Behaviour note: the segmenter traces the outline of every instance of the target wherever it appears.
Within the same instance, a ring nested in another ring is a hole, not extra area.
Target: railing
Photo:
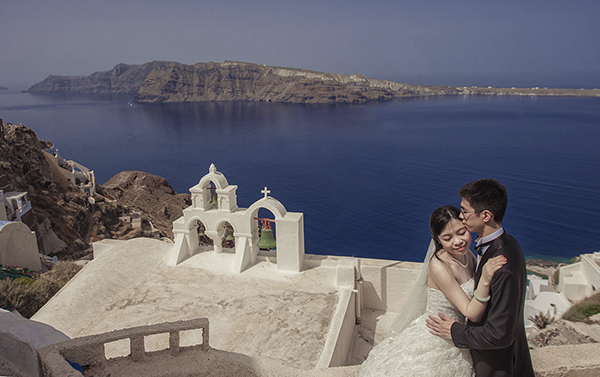
[[[69,363],[75,363],[83,367],[94,365],[110,363],[110,359],[106,358],[106,344],[129,339],[129,356],[133,362],[142,362],[153,354],[146,350],[145,337],[160,334],[169,334],[168,350],[170,355],[174,357],[178,355],[181,349],[198,347],[203,351],[209,351],[209,322],[206,317],[193,320],[161,323],[155,325],[141,326],[73,339],[53,344],[38,350],[44,376],[51,377],[78,377],[83,375],[73,368]],[[202,329],[202,343],[189,346],[181,346],[180,341],[180,332]]]

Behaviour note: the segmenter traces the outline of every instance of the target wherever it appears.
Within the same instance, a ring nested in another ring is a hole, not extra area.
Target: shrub
[[[16,310],[25,317],[30,318],[80,270],[80,266],[72,262],[60,262],[51,270],[41,275],[36,279],[22,277],[12,280],[8,279],[0,280],[0,306],[7,310]]]
[[[51,298],[61,287],[55,282],[41,277],[34,282],[24,284],[18,279],[12,280],[6,279],[0,282],[0,303],[6,310],[13,310],[15,309],[25,317],[29,318]]]
[[[82,267],[77,264],[73,262],[60,262],[50,271],[54,276],[57,280],[65,284],[80,271]]]
[[[572,306],[568,311],[563,314],[563,319],[575,322],[580,322],[596,314],[600,313],[600,293],[597,293],[591,296]]]
[[[528,319],[540,330],[545,328],[549,325],[555,321],[555,317],[548,312],[545,313],[541,312],[540,313],[533,316],[529,316]]]

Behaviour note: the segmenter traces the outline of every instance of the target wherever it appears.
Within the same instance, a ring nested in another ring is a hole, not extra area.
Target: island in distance
[[[155,61],[137,65],[118,64],[110,71],[95,72],[88,76],[50,76],[25,91],[31,93],[131,94],[134,102],[151,103],[201,102],[210,101],[256,101],[290,103],[363,103],[369,101],[383,101],[403,97],[459,95],[508,95],[531,96],[600,96],[599,89],[502,88],[460,87],[415,85],[368,78],[361,74],[345,75],[232,61],[197,63],[193,65],[162,61]]]

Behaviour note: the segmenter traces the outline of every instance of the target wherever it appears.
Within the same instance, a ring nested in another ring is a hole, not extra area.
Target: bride
[[[506,259],[502,256],[490,259],[483,267],[481,279],[475,292],[473,276],[476,268],[476,258],[470,250],[471,236],[460,219],[460,210],[450,205],[446,205],[435,210],[431,215],[430,224],[432,239],[423,266],[420,277],[406,303],[393,324],[389,336],[372,349],[368,357],[362,365],[360,372],[360,377],[399,376],[474,376],[469,350],[456,348],[451,341],[431,334],[426,327],[425,320],[427,315],[441,312],[455,320],[465,323],[465,317],[476,323],[480,320],[484,312],[489,296],[489,284],[494,273],[506,263]]]

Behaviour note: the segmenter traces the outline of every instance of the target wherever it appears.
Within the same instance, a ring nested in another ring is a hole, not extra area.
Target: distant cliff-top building
[[[63,186],[73,186],[78,187],[90,197],[92,197],[96,192],[96,183],[94,171],[72,160],[66,160],[59,155],[57,149],[48,149],[43,151],[50,166],[51,172],[55,182]]]

